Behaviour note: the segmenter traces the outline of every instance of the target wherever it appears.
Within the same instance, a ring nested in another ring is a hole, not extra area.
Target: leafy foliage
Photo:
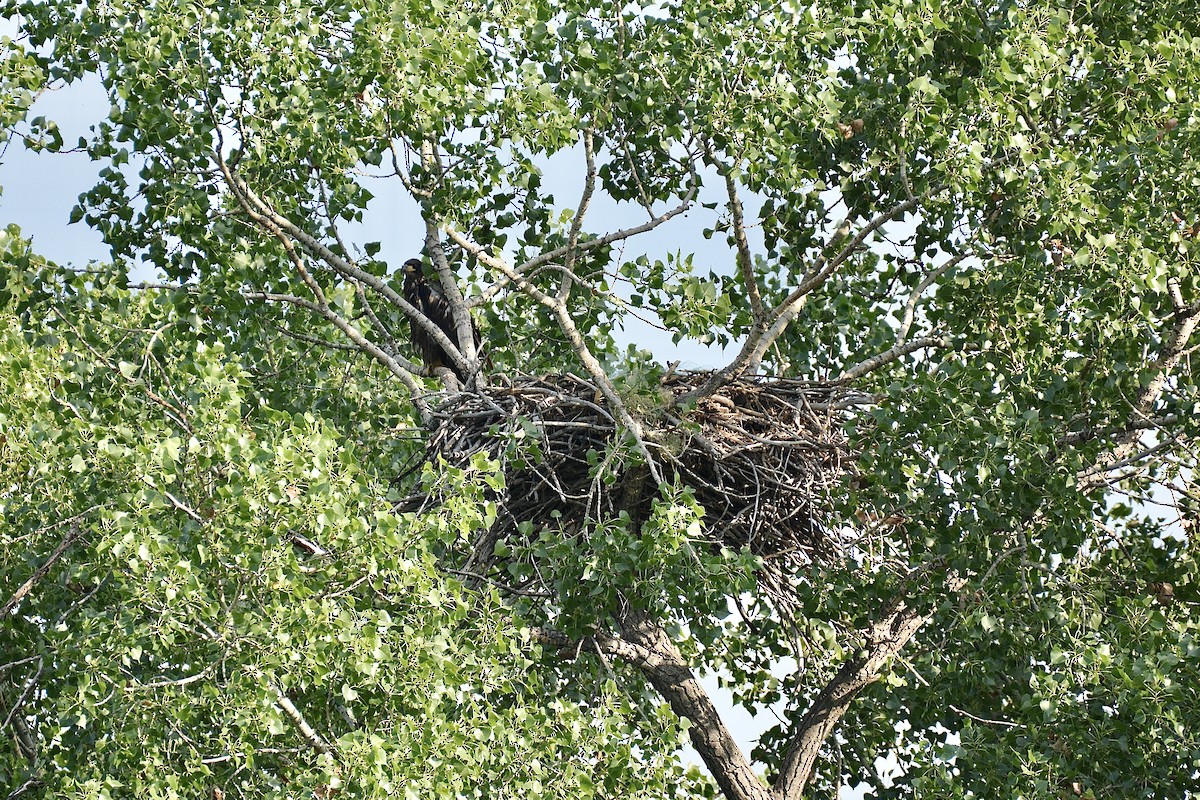
[[[431,795],[484,794],[498,775],[520,795],[612,793],[642,795],[679,769],[631,748],[645,733],[633,733],[631,709],[603,682],[587,700],[548,701],[526,630],[491,597],[470,593],[439,575],[433,553],[439,542],[480,525],[479,475],[443,476],[461,496],[431,519],[395,515],[387,501],[387,477],[405,443],[387,434],[407,413],[382,395],[377,370],[368,369],[340,386],[329,381],[332,364],[277,345],[257,363],[236,354],[176,296],[92,286],[90,280],[40,264],[12,229],[5,234],[10,277],[36,283],[45,297],[36,301],[11,279],[4,288],[25,300],[7,304],[0,355],[3,438],[0,509],[12,538],[0,564],[5,586],[16,586],[66,535],[78,538],[60,570],[37,586],[36,603],[9,618],[0,646],[10,704],[24,679],[36,680],[41,790],[56,796],[193,796],[216,787],[245,797],[342,789],[358,797],[388,797],[401,790]],[[273,361],[290,363],[290,382],[326,396],[321,415],[272,406],[266,398],[279,377],[255,373]],[[312,750],[276,702],[284,693],[336,747],[337,759]],[[10,748],[1,767],[5,785],[17,788],[31,771],[19,748]],[[321,553],[305,552],[302,541],[320,542]]]
[[[441,794],[539,796],[832,796],[843,783],[869,782],[878,796],[1177,797],[1199,790],[1196,521],[1196,326],[1200,313],[1199,25],[1191,3],[840,0],[827,4],[505,2],[6,2],[21,31],[0,60],[0,121],[13,143],[49,156],[80,147],[97,163],[97,181],[71,215],[103,234],[112,262],[67,270],[44,262],[12,227],[0,239],[0,601],[10,602],[0,643],[0,773],[16,794],[193,796],[216,788],[238,796]],[[433,387],[408,347],[397,263],[421,245],[461,314],[476,313],[486,340],[478,372],[575,372],[589,380],[625,436],[591,458],[598,482],[652,468],[670,444],[646,438],[638,420],[688,415],[661,399],[659,364],[616,343],[634,315],[647,316],[677,342],[719,342],[731,359],[699,396],[758,371],[845,389],[844,419],[860,457],[853,480],[829,501],[828,524],[852,541],[838,559],[816,560],[795,581],[795,626],[772,609],[753,556],[694,547],[706,519],[690,487],[663,480],[611,517],[519,521],[538,531],[486,582],[451,573],[495,515],[496,466],[481,458],[405,481],[440,482],[441,506],[415,517],[394,511]],[[742,706],[783,711],[747,761],[729,749],[688,678],[717,672]],[[35,112],[41,90],[99,80],[112,107],[78,143]],[[396,181],[416,210],[393,242],[363,233],[382,180]],[[685,772],[673,759],[685,728],[713,778]],[[534,571],[550,597],[512,591]],[[886,780],[874,768],[884,753],[900,765]]]

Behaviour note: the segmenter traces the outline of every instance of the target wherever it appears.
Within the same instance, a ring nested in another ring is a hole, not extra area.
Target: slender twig
[[[245,758],[247,754],[235,753],[229,753],[225,754],[205,756],[201,758],[200,763],[207,765],[226,763],[237,758]],[[304,751],[297,748],[265,748],[255,747],[253,753],[256,756],[268,754],[272,755],[287,754],[293,754]]]
[[[199,681],[211,674],[215,667],[211,665],[192,675],[177,679],[165,679],[149,682],[134,682],[123,687],[129,691],[144,691],[170,687],[177,687],[186,686]]]
[[[1004,720],[987,718],[975,715],[960,708],[950,703],[948,707],[955,712],[961,715],[980,723],[1005,727],[1016,728],[1026,728],[1027,726],[1023,724]]]
[[[34,655],[8,662],[0,665],[0,672],[4,672],[9,669],[39,660],[40,656]]]
[[[167,417],[189,433],[194,432],[184,410],[164,398],[149,388],[148,384],[131,375],[125,375],[121,370],[119,365],[99,352],[96,348],[91,345],[76,325],[65,315],[57,309],[51,309],[53,313],[76,334],[80,343],[101,363],[131,386],[140,384],[147,398],[164,409]]]
[[[836,228],[830,240],[796,288],[767,315],[768,324],[759,335],[753,331],[734,360],[724,368],[713,373],[710,379],[701,386],[680,397],[677,402],[684,404],[711,395],[727,383],[757,368],[766,352],[783,333],[803,307],[809,295],[822,286],[871,234],[888,222],[916,207],[917,200],[908,200],[878,214],[851,237],[850,231],[858,210],[851,209]]]
[[[44,671],[44,664],[39,657],[37,670],[27,679],[20,693],[13,704],[7,716],[0,725],[0,734],[6,729],[20,713],[25,703],[33,692]]]
[[[699,189],[699,179],[692,164],[692,178],[688,191],[678,205],[642,224],[614,231],[599,237],[578,243],[574,249],[579,253],[606,246],[653,230],[691,208]],[[533,257],[512,269],[516,274],[525,275],[543,265],[555,262],[565,257],[571,249],[568,244]],[[472,300],[471,306],[480,305],[515,279],[509,273],[501,272],[500,280],[481,295]],[[468,252],[475,254],[483,248],[476,247]],[[489,266],[495,266],[490,262],[479,259]],[[462,246],[457,237],[455,241]]]
[[[299,333],[279,325],[270,322],[269,325],[280,333],[292,339],[309,344],[317,345],[323,348],[347,352],[361,352],[360,348],[353,344],[328,341],[319,337]]]

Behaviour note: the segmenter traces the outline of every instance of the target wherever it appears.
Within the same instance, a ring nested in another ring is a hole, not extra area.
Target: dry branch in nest
[[[705,510],[704,529],[712,544],[738,551],[747,546],[765,564],[759,580],[776,600],[786,599],[791,578],[815,561],[837,557],[842,551],[840,535],[825,522],[831,492],[850,468],[851,456],[836,407],[835,387],[790,380],[743,380],[729,384],[690,408],[676,407],[672,401],[704,383],[706,372],[671,375],[661,386],[629,398],[629,405],[643,421],[645,441],[664,475],[690,487]],[[480,451],[501,464],[506,486],[495,498],[499,510],[493,527],[478,538],[465,572],[480,576],[493,566],[493,547],[498,540],[516,542],[531,521],[537,529],[556,520],[565,532],[581,536],[590,521],[613,519],[630,502],[619,453],[632,460],[632,450],[614,450],[617,423],[597,387],[576,375],[523,376],[506,385],[450,394],[434,411],[435,427],[422,460],[407,471],[417,471],[423,462],[463,467]],[[401,502],[401,510],[416,511],[439,500],[419,493]]]

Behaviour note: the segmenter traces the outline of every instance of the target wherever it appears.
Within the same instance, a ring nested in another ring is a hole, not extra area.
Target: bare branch
[[[914,199],[905,201],[879,214],[862,227],[854,236],[848,239],[855,213],[850,211],[834,231],[831,239],[795,290],[768,314],[769,323],[760,335],[752,331],[736,358],[724,368],[713,373],[712,377],[700,387],[681,396],[677,402],[686,403],[712,394],[725,384],[756,368],[768,350],[787,328],[790,323],[803,307],[809,295],[822,286],[871,234],[888,222],[916,207],[918,201]],[[830,251],[840,246],[831,257]]]
[[[1088,483],[1100,476],[1105,475],[1119,469],[1139,463],[1149,457],[1173,448],[1180,444],[1180,440],[1173,438],[1139,450],[1133,451],[1128,455],[1115,461],[1107,461],[1080,472],[1077,478],[1082,483]]]
[[[743,206],[741,202],[735,177],[732,168],[718,162],[711,150],[711,146],[706,141],[710,159],[717,164],[718,171],[724,178],[728,197],[735,243],[737,251],[737,260],[741,277],[750,301],[754,329],[760,329],[765,321],[765,311],[761,295],[753,269],[753,260],[746,232]]]
[[[36,661],[41,657],[37,655],[33,655],[11,661],[0,665],[0,673],[4,672],[12,668]]]
[[[569,296],[573,281],[573,271],[578,253],[577,249],[583,220],[588,209],[595,186],[596,171],[592,130],[584,130],[583,139],[586,165],[585,184],[578,208],[574,216],[568,238],[568,251],[566,256],[565,267],[557,297],[559,303],[565,303]]]
[[[415,198],[426,198],[431,196],[431,193],[416,186],[412,182],[406,170],[402,170],[399,163],[400,158],[397,152],[394,140],[389,140],[389,148],[395,176],[399,178],[407,191]]]
[[[210,665],[199,672],[179,679],[165,679],[144,683],[137,681],[124,687],[127,691],[147,691],[161,688],[186,686],[199,681],[211,674],[215,667]]]
[[[670,219],[689,209],[697,191],[694,185],[685,199],[680,205],[641,225],[616,231],[597,238],[578,243],[575,249],[576,253],[584,252],[635,236],[653,230]],[[540,267],[551,263],[564,256],[568,251],[568,247],[564,246],[535,257],[518,266],[514,271],[518,274],[525,275]],[[502,272],[500,279],[481,294],[472,299],[468,305],[475,307],[488,301],[516,279]],[[483,262],[491,266],[490,262]]]
[[[323,755],[334,754],[334,749],[325,740],[318,731],[309,724],[301,712],[291,699],[286,696],[273,682],[268,680],[267,685],[275,696],[277,705],[294,724],[304,740],[315,750]],[[255,670],[259,678],[264,677],[260,671]]]
[[[900,345],[906,340],[914,320],[916,306],[924,292],[945,274],[957,266],[970,255],[970,251],[965,251],[930,272],[913,291],[906,302],[905,310],[896,334],[896,344]]]
[[[951,343],[944,337],[926,337],[899,343],[888,350],[860,362],[846,369],[837,380],[838,383],[847,382],[854,380],[872,372],[884,365],[918,350],[931,347],[947,347]]]
[[[579,243],[573,248],[568,245],[541,254],[516,267],[511,271],[526,277],[538,268],[556,262],[573,250],[578,254],[651,231],[689,209],[698,191],[700,181],[693,170],[692,184],[686,196],[680,204],[640,225],[615,231],[605,235]],[[468,301],[470,308],[482,305],[501,292],[511,283],[519,283],[508,273],[499,270],[500,278],[480,294]],[[452,236],[459,246],[478,257],[483,250],[472,242],[470,246],[462,244],[467,238],[460,233]],[[494,262],[480,258],[482,263],[496,269]]]
[[[395,341],[395,335],[391,330],[376,314],[372,305],[366,295],[362,282],[355,280],[354,284],[356,296],[363,308],[365,314],[373,327],[383,338],[388,343],[389,347],[394,347]]]
[[[316,173],[317,183],[320,189],[324,214],[332,234],[343,254],[349,256],[350,251],[343,240],[334,215],[331,210],[327,186],[321,175],[320,169],[313,163],[312,168]]]
[[[282,334],[294,340],[323,347],[328,349],[359,353],[360,349],[356,345],[329,341],[319,337],[298,333],[281,326],[270,322],[270,326]]]
[[[0,734],[20,716],[21,709],[34,691],[43,673],[44,665],[39,657],[37,670],[28,678],[6,717],[0,725]]]
[[[29,778],[7,796],[7,800],[14,800],[29,791],[41,787],[42,783],[40,776],[35,775]]]
[[[77,522],[73,522],[70,526],[67,534],[51,554],[15,592],[0,610],[0,620],[5,619],[10,613],[33,588],[43,578],[70,547],[74,543],[83,536],[84,530]]]
[[[1174,414],[1169,414],[1161,417],[1148,417],[1132,420],[1129,425],[1104,429],[1088,428],[1066,434],[1057,441],[1060,446],[1075,444],[1106,436],[1122,435],[1154,429],[1165,428],[1178,424],[1182,418]]]
[[[463,363],[457,365],[464,376],[474,372],[472,366],[476,360],[474,332],[469,309],[447,260],[441,241],[439,219],[433,208],[432,200],[427,198],[421,202],[426,231],[425,248],[437,270],[444,295],[452,310],[459,347],[453,351],[461,354]],[[440,160],[433,141],[427,139],[422,142],[421,155],[424,168],[428,174],[442,175]]]
[[[991,719],[972,714],[950,703],[948,707],[955,712],[972,720],[978,722],[985,724],[1011,728],[1027,728],[1023,724],[997,719]]]
[[[915,208],[919,202],[912,198],[876,215],[846,242],[854,214],[853,210],[848,214],[835,232],[830,243],[808,271],[807,276],[793,292],[771,312],[772,324],[755,348],[756,356],[751,359],[751,364],[756,365],[765,351],[779,336],[802,307],[808,295],[824,284],[828,279],[863,243],[869,236],[888,222]],[[845,242],[837,252],[830,258],[829,250]]]
[[[142,482],[152,489],[160,493],[177,509],[181,511],[194,521],[202,525],[205,525],[205,520],[193,509],[170,492],[164,488],[156,485],[152,479],[147,476],[141,476]]]
[[[583,251],[594,249],[653,230],[669,220],[688,210],[697,190],[693,187],[688,193],[683,202],[652,220],[637,226],[616,231],[578,244],[577,249]],[[564,246],[535,257],[521,265],[520,270],[524,272],[562,257],[566,254],[568,248]]]
[[[655,218],[652,202],[639,174],[636,163],[633,157],[633,151],[626,136],[622,136],[622,149],[625,156],[627,165],[630,173],[633,177],[638,190],[639,203],[646,211],[651,219]]]
[[[271,232],[272,225],[297,242],[311,255],[324,263],[347,279],[359,281],[376,292],[420,325],[450,356],[460,368],[469,371],[469,364],[464,360],[460,351],[444,332],[382,279],[364,270],[338,255],[298,226],[276,212],[250,188],[248,184],[233,172],[218,152],[217,158],[226,181],[244,213],[266,231]],[[397,363],[393,357],[392,364],[387,366],[411,389],[409,382],[392,368]],[[411,373],[407,376],[415,386],[415,379]],[[382,352],[376,345],[376,351]]]

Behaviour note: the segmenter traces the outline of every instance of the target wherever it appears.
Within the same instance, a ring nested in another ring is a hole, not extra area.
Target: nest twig
[[[688,408],[675,407],[672,401],[705,382],[707,373],[672,374],[662,385],[630,402],[641,413],[646,439],[665,474],[690,487],[705,510],[704,527],[710,543],[737,551],[747,547],[763,560],[762,585],[776,601],[787,601],[791,579],[810,563],[840,556],[843,547],[838,532],[824,523],[830,492],[849,470],[851,455],[837,412],[836,388],[791,380],[740,380]],[[612,518],[625,502],[619,464],[602,463],[613,456],[617,426],[600,393],[588,381],[573,375],[523,376],[508,385],[452,394],[433,410],[436,427],[421,461],[408,470],[443,459],[452,466],[463,466],[480,451],[501,463],[506,487],[496,495],[497,521],[479,537],[463,573],[482,577],[492,567],[494,543],[520,535],[524,523],[542,524],[556,518],[566,532],[586,532],[588,522]],[[402,501],[402,510],[416,510],[438,499],[421,492]]]

